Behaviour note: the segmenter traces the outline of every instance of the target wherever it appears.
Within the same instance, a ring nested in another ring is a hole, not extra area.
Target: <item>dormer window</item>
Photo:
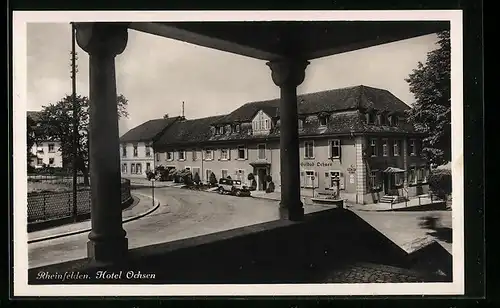
[[[235,132],[238,133],[240,132],[240,124],[236,124],[235,127]]]
[[[380,114],[379,117],[380,120],[379,121],[380,125],[386,125],[387,123],[387,118],[385,114]]]
[[[232,132],[232,127],[233,126],[229,125],[227,127],[227,131],[230,135]]]
[[[369,112],[366,115],[367,120],[367,124],[375,124],[375,115],[373,113]]]
[[[303,125],[304,121],[303,119],[298,119],[298,126],[299,130],[303,129]]]
[[[326,115],[323,115],[319,116],[320,127],[321,126],[326,126],[328,123],[329,117]]]
[[[218,126],[218,134],[222,135],[223,133],[224,135],[224,126],[220,126],[219,128]]]
[[[397,115],[392,115],[390,119],[391,125],[392,126],[398,127],[399,125],[399,119]]]

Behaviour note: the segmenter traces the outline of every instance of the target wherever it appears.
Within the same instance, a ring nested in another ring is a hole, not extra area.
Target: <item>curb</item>
[[[78,234],[91,231],[91,228],[85,228],[87,229],[82,229],[54,235],[47,236],[30,240],[28,240],[28,244],[40,242],[59,238]],[[158,199],[154,198],[155,206],[154,206],[146,211],[135,216],[130,217],[125,219],[122,219],[122,224],[139,219],[150,214],[158,209],[160,205],[160,203]],[[144,196],[142,197],[152,198],[151,196],[143,195],[145,194],[135,193],[135,195]]]

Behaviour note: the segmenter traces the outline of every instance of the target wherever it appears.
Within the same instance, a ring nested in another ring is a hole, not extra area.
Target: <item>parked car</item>
[[[237,196],[250,196],[250,188],[242,184],[243,183],[239,180],[234,180],[225,178],[221,178],[219,181],[218,188],[218,192],[221,194],[231,194]]]

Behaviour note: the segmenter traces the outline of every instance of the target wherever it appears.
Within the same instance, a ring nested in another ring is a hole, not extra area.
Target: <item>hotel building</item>
[[[341,198],[361,204],[377,202],[386,196],[391,198],[410,197],[427,192],[428,188],[426,181],[429,171],[428,164],[419,155],[423,135],[407,122],[405,113],[410,107],[386,90],[361,85],[352,87],[298,95],[298,124],[300,143],[300,165],[301,185],[303,189],[314,189],[320,192],[336,189],[338,179]],[[266,190],[266,176],[270,175],[276,187],[280,188],[280,120],[279,99],[247,103],[227,115],[197,119],[176,121],[161,133],[153,144],[156,155],[155,164],[178,169],[190,169],[193,173],[199,173],[201,180],[207,182],[212,171],[219,178],[228,176],[246,181],[250,172],[255,175],[258,190]]]

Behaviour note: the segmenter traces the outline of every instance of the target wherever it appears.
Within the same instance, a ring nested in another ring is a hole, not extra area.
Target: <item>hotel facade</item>
[[[300,142],[300,175],[302,188],[325,192],[337,189],[338,182],[341,197],[350,201],[363,204],[377,202],[385,196],[398,197],[411,197],[428,192],[427,178],[429,173],[429,166],[420,156],[421,141],[424,136],[406,121],[405,111],[410,107],[386,90],[361,86],[312,93],[298,96],[298,126]],[[276,187],[280,187],[280,130],[279,99],[248,103],[226,115],[190,120],[180,119],[165,129],[153,143],[155,154],[155,166],[161,165],[167,168],[188,169],[199,174],[202,181],[207,182],[212,172],[217,178],[228,177],[239,179],[248,184],[248,174],[252,173],[255,177],[258,190],[266,190],[266,177],[270,175]]]

